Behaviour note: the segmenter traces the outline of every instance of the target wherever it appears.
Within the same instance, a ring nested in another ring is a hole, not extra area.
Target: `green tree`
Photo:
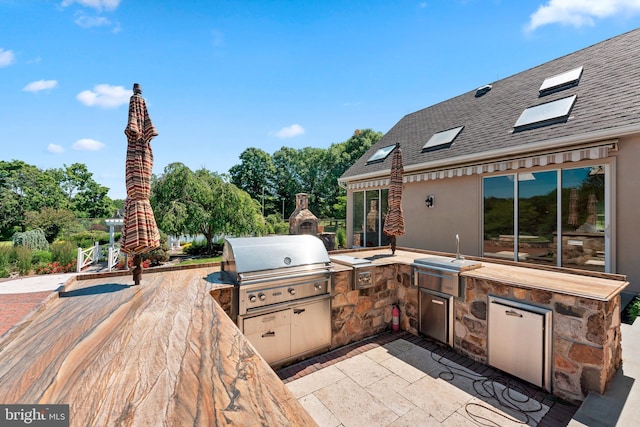
[[[303,192],[302,178],[301,173],[302,165],[298,155],[298,151],[292,148],[283,147],[273,154],[273,161],[276,171],[274,182],[275,195],[278,200],[284,200],[285,209],[285,216],[293,212],[295,208],[295,194]]]
[[[34,166],[18,160],[13,160],[9,162],[0,160],[0,233],[4,236],[20,230],[25,230],[25,211],[38,211],[45,207],[61,208],[65,206],[64,195],[59,186],[55,174],[50,171],[43,171]]]
[[[282,147],[270,157],[265,151],[255,148],[246,149],[240,156],[241,163],[230,168],[231,181],[239,187],[247,192],[256,200],[262,203],[264,194],[265,215],[284,214],[291,213],[295,208],[295,194],[302,192],[309,194],[309,209],[318,216],[327,217],[344,218],[345,209],[339,198],[346,195],[345,190],[339,187],[337,182],[339,177],[374,144],[382,137],[382,133],[368,129],[356,131],[347,141],[333,144],[327,149],[307,147],[300,149]]]
[[[107,196],[109,188],[101,185],[92,179],[86,183],[83,190],[77,193],[73,200],[73,206],[77,215],[81,217],[94,218],[106,218],[110,217],[115,213],[116,207],[115,203]]]
[[[269,197],[273,197],[273,180],[275,173],[275,168],[271,156],[266,152],[258,148],[249,148],[241,153],[240,158],[241,163],[230,168],[229,173],[231,177],[231,182],[240,189],[246,191],[254,200],[261,200],[262,196]]]
[[[260,234],[264,228],[264,220],[261,215],[259,204],[246,193],[224,179],[221,175],[203,169],[193,172],[182,163],[172,163],[165,168],[163,174],[152,181],[152,191],[150,199],[159,226],[164,232],[175,235],[186,234],[192,235],[203,234],[207,241],[207,251],[211,252],[214,237],[221,235],[241,235]]]
[[[57,208],[45,207],[38,211],[29,211],[25,213],[25,222],[26,228],[33,229],[42,229],[48,242],[52,243],[59,234],[73,223],[75,219],[75,215],[71,210],[63,208]]]
[[[326,154],[324,158],[324,164],[327,172],[323,175],[322,180],[318,186],[318,192],[322,195],[323,199],[319,206],[319,215],[325,217],[342,218],[346,218],[346,203],[341,203],[341,197],[346,197],[346,190],[338,186],[338,180],[344,173],[350,167],[373,145],[384,135],[380,132],[377,132],[370,129],[356,130],[352,136],[344,142],[333,144],[326,150]]]
[[[93,175],[88,169],[86,165],[81,163],[74,163],[68,167],[65,163],[64,168],[51,170],[58,180],[60,189],[64,192],[68,205],[76,214],[80,218],[100,218],[112,216],[116,208],[113,201],[107,196],[109,189],[99,184],[93,179]]]

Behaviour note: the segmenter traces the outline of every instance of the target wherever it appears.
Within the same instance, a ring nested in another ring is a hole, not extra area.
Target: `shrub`
[[[134,268],[133,263],[133,259],[132,255],[127,257],[121,257],[117,265],[118,270],[119,269],[125,269],[125,259],[129,260],[128,261],[128,268],[130,269]],[[147,259],[143,259],[142,264],[143,269],[149,268],[151,265],[151,260]]]
[[[52,253],[49,251],[42,250],[38,250],[33,252],[32,257],[32,264],[44,264],[48,263],[52,261]]]
[[[53,243],[51,247],[52,257],[52,261],[57,262],[62,265],[67,265],[72,262],[76,262],[77,258],[77,247],[73,243],[65,241],[59,241]]]
[[[36,274],[52,274],[73,272],[76,271],[76,262],[75,260],[65,265],[63,265],[56,261],[44,264],[40,264],[40,265],[36,267]]]
[[[143,254],[143,259],[147,259],[151,261],[151,265],[155,266],[159,266],[164,262],[168,261],[170,257],[169,254],[169,249],[167,235],[161,232],[160,235],[160,247],[155,249],[147,254]]]
[[[0,269],[5,269],[7,268],[9,264],[14,250],[12,246],[0,245]]]
[[[81,247],[85,249],[94,246],[95,242],[97,242],[102,245],[104,244],[108,244],[110,240],[110,236],[108,232],[97,230],[93,230],[89,231],[86,231],[65,236],[64,240],[73,243],[77,247]]]
[[[206,254],[207,248],[207,244],[206,240],[202,240],[198,241],[193,241],[190,246],[186,247],[188,246],[183,247],[183,252],[184,252],[190,255],[202,255]]]
[[[18,232],[14,234],[13,239],[13,245],[16,247],[20,246],[24,246],[32,250],[47,250],[49,245],[44,232],[42,229],[34,229],[23,232]]]
[[[15,248],[17,259],[17,264],[18,270],[20,275],[24,275],[25,276],[29,274],[31,270],[32,264],[32,250],[26,246],[20,245]]]
[[[336,242],[339,248],[346,248],[347,243],[346,238],[346,232],[344,228],[340,227],[338,227],[336,233]]]

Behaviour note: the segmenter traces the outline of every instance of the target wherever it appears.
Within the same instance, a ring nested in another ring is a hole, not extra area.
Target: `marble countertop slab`
[[[208,293],[217,285],[217,267],[154,273],[145,270],[140,286],[131,286],[131,276],[119,276],[76,281],[13,332],[0,341],[0,399],[1,403],[46,404],[62,403],[70,405],[70,424],[87,426],[288,425],[309,426],[314,422]]]

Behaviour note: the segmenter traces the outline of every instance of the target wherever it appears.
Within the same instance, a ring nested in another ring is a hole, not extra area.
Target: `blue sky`
[[[2,160],[21,160],[43,169],[58,168],[78,162],[86,164],[97,182],[110,188],[111,198],[125,198],[124,172],[128,99],[134,82],[139,82],[159,136],[152,141],[155,159],[154,173],[159,174],[171,162],[181,162],[193,169],[204,168],[223,173],[239,162],[239,156],[247,147],[258,147],[271,154],[283,147],[326,147],[347,140],[356,129],[371,128],[384,133],[407,114],[638,27],[640,20],[640,0],[509,0],[355,1],[79,0],[0,0],[0,143]]]

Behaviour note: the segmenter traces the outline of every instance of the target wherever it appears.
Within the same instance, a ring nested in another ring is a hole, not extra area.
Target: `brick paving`
[[[311,373],[390,342],[399,339],[403,339],[428,350],[477,373],[487,377],[499,375],[509,378],[509,383],[516,386],[519,392],[546,405],[549,409],[547,413],[538,424],[537,427],[563,427],[567,426],[580,406],[565,401],[550,394],[540,388],[521,381],[492,367],[477,362],[433,341],[404,332],[386,332],[376,336],[348,345],[293,365],[287,366],[277,371],[278,376],[285,383],[301,378]]]
[[[38,308],[52,293],[52,291],[45,291],[41,292],[26,293],[12,294],[0,294],[0,337],[1,337],[30,313]]]

